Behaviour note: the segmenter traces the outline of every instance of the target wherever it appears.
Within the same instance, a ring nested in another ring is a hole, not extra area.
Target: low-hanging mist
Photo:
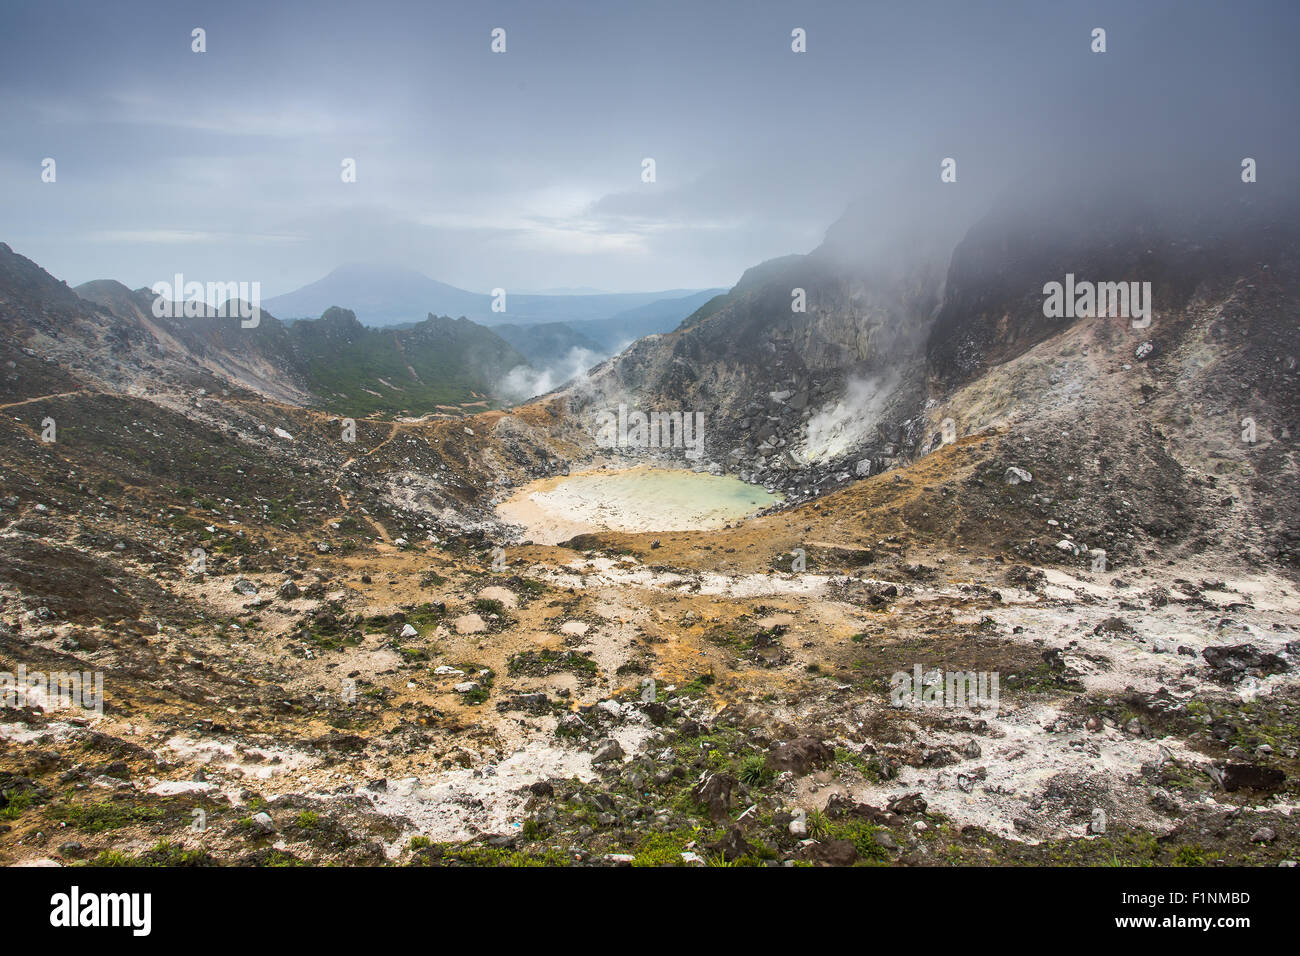
[[[882,375],[853,379],[847,385],[842,399],[819,410],[808,421],[806,438],[802,448],[797,454],[802,461],[809,463],[832,459],[865,442],[868,436],[882,416],[886,402],[900,380],[897,371]]]
[[[529,365],[519,365],[511,369],[499,382],[496,390],[503,397],[511,401],[523,401],[529,398],[547,393],[585,375],[586,371],[607,357],[590,349],[574,346],[561,358],[539,368]]]

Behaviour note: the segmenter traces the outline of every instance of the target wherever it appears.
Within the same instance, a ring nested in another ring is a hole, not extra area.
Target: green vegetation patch
[[[508,673],[512,676],[525,676],[540,677],[563,672],[571,673],[583,676],[594,677],[598,671],[598,665],[593,659],[575,651],[559,651],[544,649],[539,651],[526,651],[513,655],[508,661]]]

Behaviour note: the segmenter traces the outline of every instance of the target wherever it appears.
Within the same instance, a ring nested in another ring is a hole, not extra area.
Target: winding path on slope
[[[349,458],[341,465],[337,474],[331,485],[339,495],[340,504],[343,509],[344,514],[337,517],[326,518],[322,527],[339,520],[350,511],[351,504],[346,494],[339,487],[339,483],[347,469],[358,460],[368,457],[393,441],[399,432],[401,423],[392,422],[388,436],[375,446],[360,455]],[[362,515],[386,543],[391,541],[390,535],[380,522],[368,514]]]
[[[107,394],[105,393],[77,389],[77,390],[68,391],[39,396],[5,404],[0,404],[0,410],[4,410],[16,407],[59,398],[80,395]]]

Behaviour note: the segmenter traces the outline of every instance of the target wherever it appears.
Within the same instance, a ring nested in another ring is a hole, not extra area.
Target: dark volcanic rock
[[[924,814],[928,806],[927,802],[919,792],[906,794],[891,801],[887,804],[887,810],[892,813],[903,815],[908,814]]]
[[[805,774],[817,767],[829,765],[834,759],[834,751],[823,742],[811,737],[802,737],[791,741],[777,744],[768,752],[765,763],[768,768],[776,772],[790,771],[799,775]]]
[[[801,858],[811,861],[833,866],[849,866],[856,862],[858,855],[856,848],[851,841],[843,839],[835,839],[813,843],[802,849],[800,853]]]
[[[1231,792],[1243,789],[1272,790],[1280,788],[1286,780],[1285,774],[1280,770],[1253,764],[1230,763],[1222,768],[1221,784],[1224,790]]]
[[[1213,670],[1215,679],[1236,679],[1252,672],[1262,675],[1280,673],[1289,669],[1287,662],[1276,654],[1262,652],[1250,643],[1225,646],[1213,646],[1203,649],[1202,655]]]
[[[894,813],[854,801],[850,798],[841,794],[833,794],[828,800],[824,811],[830,819],[839,819],[845,817],[854,817],[874,823],[885,825],[893,825],[899,822],[899,817]]]
[[[753,847],[745,839],[740,827],[733,827],[711,848],[716,852],[720,853],[726,861],[733,861],[753,852]]]
[[[706,807],[715,821],[721,821],[729,818],[733,800],[733,792],[738,783],[737,779],[732,775],[723,773],[707,773],[691,791],[692,798]]]

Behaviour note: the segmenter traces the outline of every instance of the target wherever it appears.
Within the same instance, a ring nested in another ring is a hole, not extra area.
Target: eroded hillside
[[[1021,288],[1039,267],[973,287],[979,232],[947,271],[930,261],[872,276],[815,254],[763,266],[675,332],[641,341],[579,385],[527,406],[455,417],[358,418],[352,442],[337,411],[312,408],[174,340],[152,356],[161,339],[35,275],[4,276],[5,390],[0,406],[0,671],[103,673],[103,713],[46,709],[35,691],[0,710],[0,861],[21,862],[678,864],[1277,863],[1296,856],[1298,611],[1295,559],[1296,285],[1294,246],[1269,235],[1267,263],[1243,252],[1206,271],[1178,255],[1151,265],[1177,290],[1144,330],[1122,315],[1041,326],[1041,299]],[[547,547],[500,520],[494,505],[531,481],[631,460],[595,447],[592,413],[617,401],[705,411],[711,432],[700,468],[742,475],[788,493],[784,505],[717,530],[587,534]],[[935,671],[998,675],[996,707],[894,707],[899,673],[934,691]],[[808,292],[809,313],[790,313],[791,283]],[[835,451],[809,455],[809,434]]]

